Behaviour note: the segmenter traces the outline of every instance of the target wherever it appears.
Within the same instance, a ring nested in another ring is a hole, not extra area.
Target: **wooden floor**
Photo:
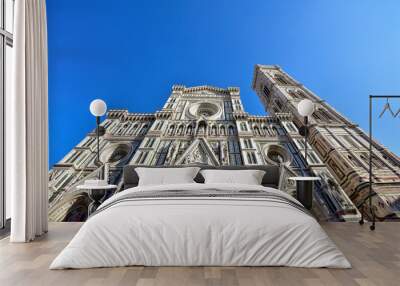
[[[29,244],[10,244],[7,238],[0,241],[0,286],[30,285],[80,286],[97,285],[132,285],[142,286],[165,285],[169,286],[190,285],[225,285],[230,286],[241,285],[245,286],[278,285],[380,285],[385,286],[400,285],[400,223],[379,223],[375,232],[369,231],[368,225],[360,226],[355,223],[333,223],[323,224],[324,228],[352,263],[353,268],[348,270],[334,269],[311,269],[280,267],[134,267],[91,269],[85,270],[48,270],[48,266],[81,226],[81,223],[51,223],[49,233],[41,239]]]

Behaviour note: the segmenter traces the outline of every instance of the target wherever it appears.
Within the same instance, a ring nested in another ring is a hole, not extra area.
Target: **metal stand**
[[[308,118],[306,115],[304,118],[304,124],[299,130],[299,134],[302,136],[304,136],[304,157],[305,169],[308,169],[308,160],[307,162],[308,156],[308,126]]]
[[[91,189],[88,191],[88,195],[91,201],[91,202],[88,207],[88,217],[93,213],[94,213],[104,200],[106,196],[107,192],[107,190],[105,189],[97,189],[95,190]]]
[[[308,126],[308,118],[306,115],[304,118],[304,123],[305,127],[304,131],[305,143],[305,163],[308,168],[307,153],[307,148]]]
[[[105,133],[105,128],[102,126],[100,126],[100,117],[98,116],[96,116],[96,132],[97,148],[97,152],[95,162],[94,162],[97,167],[101,167],[103,165],[101,161],[100,160],[100,136],[103,136]],[[104,177],[102,173],[102,171],[100,171],[99,174],[98,179],[102,180]]]
[[[306,208],[309,210],[313,209],[312,208],[313,192],[313,181],[296,181],[296,186],[297,200],[301,202],[304,206]]]
[[[112,189],[117,189],[118,185],[112,185],[112,184],[101,186],[91,185],[87,185],[83,184],[85,185],[78,185],[77,188],[79,190],[85,190],[87,193],[90,200],[90,203],[88,207],[88,217],[94,213],[97,209],[104,201]]]
[[[289,180],[297,182],[296,183],[296,198],[306,209],[311,210],[313,205],[313,195],[314,181],[319,181],[322,179],[319,177],[303,177],[299,176],[301,177],[289,177]]]
[[[100,150],[99,143],[99,138],[100,134],[99,136],[100,129],[99,131],[100,121],[100,117],[98,116],[96,116],[96,129],[97,145],[97,153],[96,162],[99,163],[100,163],[99,154],[99,148]]]
[[[400,95],[370,95],[369,98],[369,185],[368,204],[369,210],[371,213],[372,220],[372,224],[370,226],[370,230],[375,230],[375,228],[376,218],[374,209],[372,207],[372,178],[373,174],[372,165],[372,131],[373,127],[372,122],[373,124],[372,111],[373,99],[384,99],[388,100],[390,98],[400,98]],[[361,214],[361,218],[359,222],[360,226],[364,224],[364,216],[362,211]],[[386,105],[384,110],[381,114],[381,116],[383,115],[387,107]],[[364,205],[367,200],[366,200],[359,206],[361,207]],[[393,112],[392,115],[394,115]]]

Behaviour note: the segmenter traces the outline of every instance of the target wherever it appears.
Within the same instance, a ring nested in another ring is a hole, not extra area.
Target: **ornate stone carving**
[[[220,150],[221,157],[221,161],[222,165],[228,165],[229,162],[228,151],[227,143],[224,141],[222,141],[220,145],[221,151]]]

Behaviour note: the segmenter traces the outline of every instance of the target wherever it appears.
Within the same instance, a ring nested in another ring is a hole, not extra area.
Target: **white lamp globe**
[[[92,101],[90,105],[90,111],[92,114],[93,115],[97,117],[98,115],[98,117],[102,116],[106,113],[107,109],[107,105],[106,104],[103,100],[99,99],[96,99]]]
[[[311,100],[307,99],[302,99],[304,100],[300,101],[297,107],[298,111],[299,114],[304,117],[310,116],[314,111],[315,105],[314,107],[314,103]]]

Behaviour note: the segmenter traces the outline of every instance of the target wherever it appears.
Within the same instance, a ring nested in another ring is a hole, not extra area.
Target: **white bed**
[[[350,268],[350,264],[341,252],[330,239],[315,219],[304,210],[294,198],[276,189],[253,185],[229,184],[202,184],[192,183],[155,186],[136,187],[124,191],[112,197],[103,203],[98,210],[82,227],[70,243],[51,264],[50,269],[108,267],[135,265],[158,266],[276,266]]]

